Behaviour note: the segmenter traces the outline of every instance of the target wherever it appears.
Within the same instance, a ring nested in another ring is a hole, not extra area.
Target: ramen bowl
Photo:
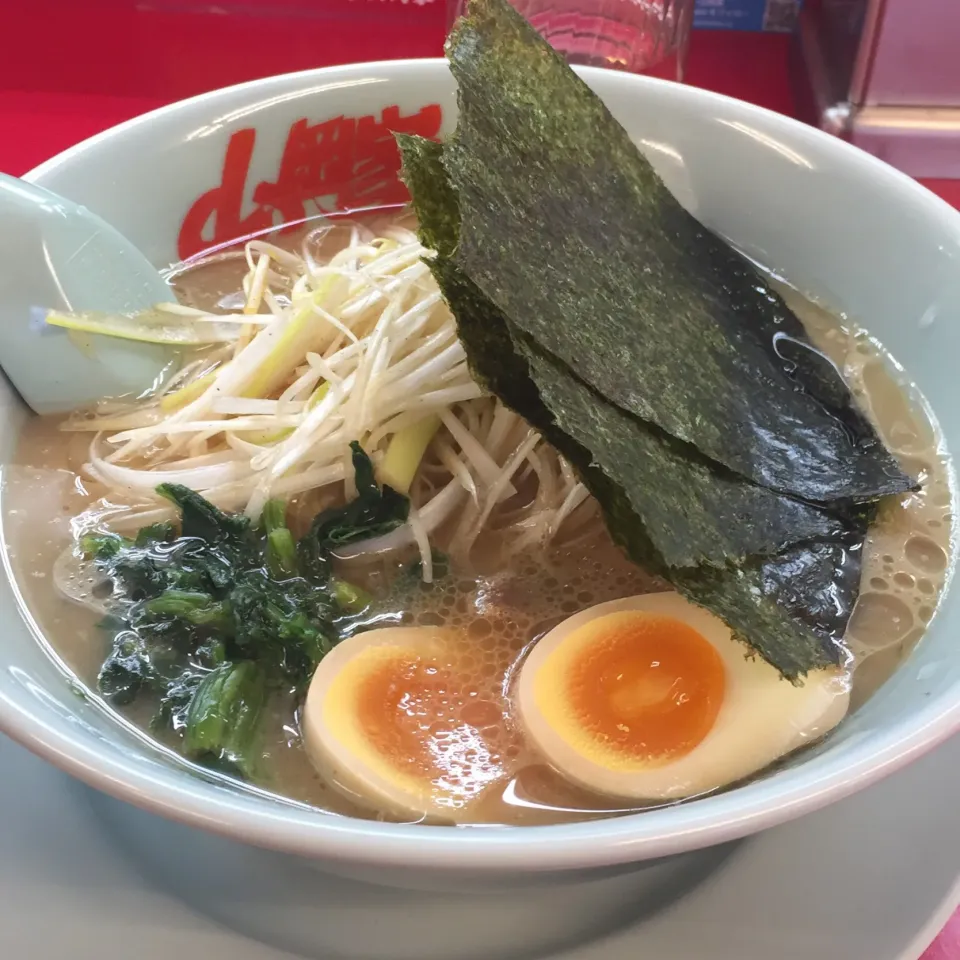
[[[462,892],[512,911],[510,922],[486,924],[462,951],[448,946],[437,955],[507,956],[514,948],[545,950],[684,889],[722,857],[722,845],[802,815],[857,791],[926,752],[960,727],[960,608],[948,586],[923,639],[888,682],[821,744],[746,785],[689,802],[624,817],[548,827],[467,829],[354,820],[291,804],[189,766],[122,722],[72,680],[44,643],[10,576],[0,586],[6,625],[0,650],[0,730],[122,805],[97,796],[95,805],[151,865],[208,910],[264,939],[327,958],[342,947],[312,948],[311,903],[349,889],[376,901],[371,884],[406,890],[412,904],[441,890],[448,916],[459,916],[453,897]],[[687,208],[754,259],[867,326],[898,359],[930,403],[949,451],[960,447],[960,215],[902,174],[839,140],[776,114],[708,92],[622,73],[585,69],[581,74],[605,101]],[[404,202],[392,131],[443,137],[456,121],[455,85],[443,60],[347,66],[272,78],[206,94],[130,121],[63,152],[26,176],[84,205],[123,231],[158,267],[278,223],[301,220],[318,212]],[[9,387],[0,383],[2,457],[9,462],[27,412]],[[410,955],[428,956],[421,944]]]

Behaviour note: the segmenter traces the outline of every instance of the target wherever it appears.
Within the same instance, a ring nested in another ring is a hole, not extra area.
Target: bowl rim
[[[618,818],[520,829],[454,829],[416,824],[392,824],[333,816],[271,801],[253,805],[174,772],[152,775],[101,751],[66,728],[56,727],[0,694],[0,728],[19,743],[89,785],[159,815],[258,846],[308,857],[356,864],[478,872],[502,871],[535,872],[609,866],[654,858],[733,840],[819,809],[873,783],[933,748],[960,728],[960,704],[939,699],[872,737],[870,750],[859,749],[851,762],[820,777],[778,784],[778,777],[764,782],[766,789],[752,792],[747,787],[681,805]],[[166,105],[109,128],[61,152],[24,174],[24,180],[42,183],[47,176],[77,160],[96,145],[116,139],[168,115],[246,93],[302,83],[331,84],[372,74],[382,77],[421,73],[425,81],[450,72],[443,58],[349,64],[277,75],[214,90]],[[582,75],[609,83],[654,88],[662,95],[735,110],[841,156],[881,175],[915,207],[924,208],[933,216],[950,218],[960,236],[960,213],[911,178],[849,144],[794,119],[725,95],[662,80],[598,68],[577,68]]]

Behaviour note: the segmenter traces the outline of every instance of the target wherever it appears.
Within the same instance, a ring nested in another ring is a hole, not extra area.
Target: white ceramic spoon
[[[0,366],[31,408],[41,414],[66,412],[106,396],[139,395],[160,384],[175,355],[170,347],[92,334],[78,335],[44,323],[48,311],[128,313],[173,299],[168,285],[141,252],[111,226],[83,207],[26,181],[0,174]]]

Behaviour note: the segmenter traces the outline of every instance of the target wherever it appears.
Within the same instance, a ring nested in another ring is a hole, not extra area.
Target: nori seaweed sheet
[[[437,254],[427,262],[455,318],[459,337],[465,348],[469,367],[475,379],[542,432],[553,422],[529,376],[527,365],[513,349],[503,316],[456,266],[451,259],[459,242],[460,221],[457,200],[441,164],[442,144],[413,135],[397,134],[396,138],[403,162],[402,175],[411,195],[419,224],[419,236],[422,243]]]
[[[515,335],[514,342],[529,364],[530,374],[558,428],[592,451],[593,461],[607,475],[616,478],[663,560],[670,567],[689,567],[704,562],[722,564],[752,555],[777,554],[788,545],[818,537],[839,535],[843,528],[840,520],[827,512],[746,482],[729,472],[721,473],[694,456],[685,455],[676,441],[662,434],[603,399],[558,361]]]
[[[739,637],[794,683],[811,669],[838,663],[843,655],[839,644],[859,589],[860,549],[868,515],[858,511],[833,535],[793,545],[777,556],[721,566],[679,570],[669,568],[624,490],[593,463],[591,451],[558,428],[530,375],[530,366],[518,350],[506,318],[452,262],[460,231],[457,199],[440,164],[443,146],[414,137],[399,136],[405,179],[413,197],[423,243],[437,252],[429,263],[454,314],[474,378],[529,421],[566,457],[600,505],[613,538],[635,562],[673,582],[678,590],[724,619]]]
[[[809,504],[767,491],[713,467],[690,448],[684,449],[676,441],[604,400],[560,362],[534,347],[503,318],[499,324],[527,362],[521,363],[516,350],[494,341],[494,362],[501,364],[498,393],[516,391],[510,406],[522,409],[529,420],[534,404],[546,407],[537,417],[542,429],[549,421],[591,452],[593,461],[608,475],[618,477],[631,504],[644,523],[660,557],[670,567],[694,566],[704,561],[720,563],[753,555],[775,554],[791,544],[820,537],[839,536],[846,528],[839,518]],[[416,206],[423,242],[438,253],[431,265],[448,300],[458,301],[459,335],[468,345],[468,361],[491,344],[489,326],[494,308],[450,260],[457,247],[459,232],[458,201],[441,166],[442,144],[403,134],[397,138],[404,158],[404,169]],[[473,314],[487,319],[474,330],[469,323]],[[474,368],[488,383],[492,376],[490,363],[480,372]],[[477,302],[473,311],[464,307],[467,299]]]
[[[799,321],[750,263],[683,210],[607,108],[505,0],[474,0],[448,41],[447,54],[458,85],[459,116],[456,134],[443,146],[442,161],[457,197],[463,228],[453,258],[463,274],[536,343],[564,362],[608,400],[758,484],[811,501],[867,501],[909,489],[912,483],[856,408],[836,370],[811,347]]]

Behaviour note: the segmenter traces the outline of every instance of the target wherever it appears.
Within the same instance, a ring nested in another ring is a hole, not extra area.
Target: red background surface
[[[445,23],[445,4],[439,0],[419,4],[384,0],[220,0],[217,4],[182,0],[34,0],[5,9],[0,44],[0,171],[19,174],[67,146],[113,124],[163,104],[221,86],[273,74],[341,63],[441,55]],[[688,81],[792,115],[796,108],[788,70],[788,36],[701,30],[693,35]],[[960,182],[932,181],[927,185],[960,208]]]
[[[65,148],[112,125],[169,102],[226,85],[273,74],[349,62],[440,56],[445,28],[445,5],[437,0],[419,5],[388,0],[220,0],[203,4],[197,0],[9,0],[4,6],[0,47],[0,171],[18,175]],[[695,33],[691,43],[688,82],[792,115],[796,107],[788,66],[789,36],[705,31]],[[956,916],[922,960],[960,960],[960,916]],[[927,181],[926,185],[960,209],[960,181]]]

